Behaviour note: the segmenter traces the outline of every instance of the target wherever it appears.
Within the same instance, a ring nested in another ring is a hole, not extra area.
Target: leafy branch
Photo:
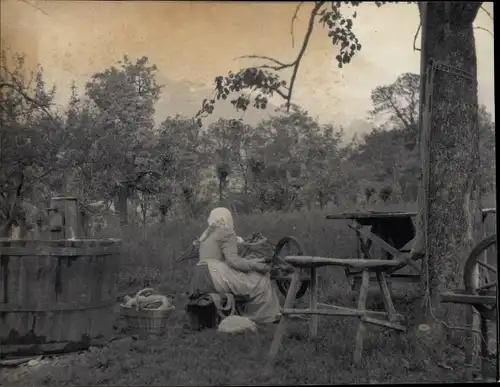
[[[45,106],[31,97],[25,92],[22,89],[22,88],[11,83],[6,82],[2,82],[1,84],[0,82],[0,91],[4,88],[9,88],[15,91],[21,95],[26,101],[34,107],[39,109],[44,112],[47,117],[57,126],[58,124],[56,120]]]
[[[227,76],[219,76],[215,78],[215,87],[213,99],[204,99],[201,108],[195,116],[198,125],[202,127],[202,118],[212,114],[216,100],[226,100],[230,94],[241,93],[229,102],[238,110],[246,111],[250,103],[250,97],[253,92],[257,91],[252,105],[258,109],[266,109],[268,102],[268,98],[276,94],[283,98],[288,112],[290,107],[294,87],[301,62],[306,52],[316,21],[328,30],[328,34],[334,46],[340,46],[339,54],[335,58],[340,68],[349,63],[357,52],[361,51],[361,45],[352,29],[353,21],[356,17],[356,12],[350,17],[345,17],[341,11],[342,6],[358,7],[361,1],[316,1],[310,12],[306,31],[299,51],[295,59],[290,64],[269,56],[255,55],[248,55],[239,58],[258,59],[266,62],[260,65],[242,69],[235,73],[229,72]],[[300,3],[296,8],[291,21],[291,27],[292,45],[294,45],[294,22],[303,3]],[[277,73],[288,69],[292,70],[289,82],[282,80]],[[387,2],[374,2],[379,7]],[[251,91],[245,95],[242,91]]]

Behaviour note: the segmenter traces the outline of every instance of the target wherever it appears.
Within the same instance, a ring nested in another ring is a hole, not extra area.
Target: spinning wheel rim
[[[298,251],[294,254],[299,256],[303,255],[303,251],[302,247],[296,238],[288,236],[279,240],[275,248],[273,259],[274,263],[280,255],[281,251],[285,246],[291,245]],[[276,283],[279,290],[282,295],[286,296],[289,288],[290,280],[276,279]],[[309,281],[301,281],[298,289],[294,299],[298,300],[304,296],[309,286]]]

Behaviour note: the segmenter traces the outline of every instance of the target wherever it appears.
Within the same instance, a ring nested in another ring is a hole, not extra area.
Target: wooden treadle
[[[399,331],[406,332],[406,328],[402,325],[398,323],[372,318],[366,315],[361,318],[363,322],[371,324],[388,328],[391,328]]]
[[[385,268],[389,268],[399,266],[400,262],[393,260],[367,259],[346,259],[332,258],[308,256],[287,256],[283,259],[288,263],[296,267],[311,268],[325,266],[343,266],[361,269],[377,269],[382,270]]]
[[[364,311],[348,308],[340,308],[336,310],[332,309],[287,309],[282,309],[282,313],[284,316],[295,315],[314,315],[333,316],[346,317],[350,316],[355,317],[360,317],[363,322],[379,326],[393,329],[401,331],[406,331],[405,327],[397,322],[392,322],[387,320],[383,320],[375,317],[371,317]]]
[[[454,289],[449,292],[444,292],[440,294],[441,298],[441,302],[449,303],[470,304],[484,304],[493,306],[497,304],[497,299],[496,295],[494,291],[486,292],[480,295],[473,295],[466,292],[465,289]]]

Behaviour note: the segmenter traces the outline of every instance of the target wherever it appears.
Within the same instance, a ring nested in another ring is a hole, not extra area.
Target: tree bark
[[[425,238],[422,232],[424,208],[427,203],[427,237],[428,259],[423,265],[424,305],[420,320],[431,328],[428,334],[439,354],[437,342],[444,339],[443,324],[438,321],[450,321],[449,308],[439,302],[439,293],[460,285],[464,263],[477,240],[481,225],[481,210],[479,190],[479,133],[477,125],[478,102],[477,91],[477,64],[474,34],[472,24],[482,3],[427,2],[427,19],[423,26],[425,37],[423,49],[425,62],[436,61],[447,66],[434,72],[432,86],[428,83],[432,98],[427,102],[431,113],[428,127],[430,140],[428,147],[421,156],[428,174],[428,192],[424,191],[425,178],[420,183],[420,191],[418,228],[414,253],[425,251]],[[421,140],[423,145],[425,133],[421,132]],[[431,75],[427,72],[425,79]]]
[[[128,206],[129,190],[129,186],[127,181],[123,181],[118,189],[116,208],[119,212],[120,222],[121,226],[124,226],[128,224]]]

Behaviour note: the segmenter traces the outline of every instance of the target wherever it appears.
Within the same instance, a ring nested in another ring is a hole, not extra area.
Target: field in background
[[[414,356],[415,349],[406,335],[399,339],[395,333],[370,327],[363,360],[359,366],[352,365],[352,350],[357,327],[356,320],[340,318],[320,318],[318,339],[307,340],[308,323],[293,321],[278,357],[275,374],[269,378],[264,378],[261,371],[272,339],[273,327],[258,334],[228,336],[209,331],[194,333],[185,328],[184,308],[189,279],[194,260],[175,263],[176,259],[205,228],[205,221],[183,220],[145,228],[130,225],[120,230],[109,228],[98,237],[121,237],[123,241],[122,269],[119,278],[119,293],[132,293],[145,287],[153,287],[164,293],[173,295],[177,309],[172,316],[167,333],[161,337],[131,338],[116,341],[101,349],[94,348],[86,353],[68,355],[28,376],[33,385],[67,386],[72,385],[205,385],[312,384],[391,383],[433,381],[462,381],[464,360],[462,334],[445,353],[449,360],[445,365],[417,363]],[[274,242],[287,235],[295,236],[301,243],[306,254],[326,256],[352,257],[355,252],[355,238],[346,221],[325,219],[325,215],[341,210],[328,209],[323,211],[235,215],[236,228],[239,235],[245,236],[258,231]],[[343,271],[331,268],[319,272],[320,300],[327,302],[333,299],[341,304],[352,305],[353,297]],[[403,313],[409,313],[414,306],[402,296],[397,302],[396,308]],[[383,208],[389,210],[416,210],[414,205]],[[371,308],[381,307],[381,301],[372,295],[369,302]],[[488,221],[488,229],[493,231],[496,218],[492,215]],[[18,385],[28,385],[25,380]],[[485,206],[494,206],[492,202]]]

